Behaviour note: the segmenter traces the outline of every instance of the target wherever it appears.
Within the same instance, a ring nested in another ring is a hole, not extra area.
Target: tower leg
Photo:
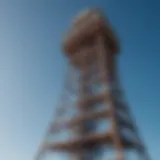
[[[106,49],[104,47],[104,41],[103,36],[99,36],[97,39],[97,51],[99,55],[99,60],[100,76],[101,82],[104,87],[105,88],[107,89],[106,96],[108,100],[106,101],[106,105],[109,105],[110,107],[111,117],[110,122],[111,120],[111,130],[113,133],[113,141],[116,151],[116,160],[124,160],[123,148],[120,140],[118,126],[117,128],[116,122],[115,111],[112,99],[113,98],[109,96],[109,92],[108,88],[111,87],[107,85],[111,83],[110,81],[112,77],[111,76],[110,78],[111,74],[109,70],[105,70],[107,69],[106,58]],[[109,52],[108,54],[110,54]],[[106,47],[107,49],[107,46]]]

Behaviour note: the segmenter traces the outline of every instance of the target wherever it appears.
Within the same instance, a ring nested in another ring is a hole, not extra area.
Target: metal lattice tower
[[[69,67],[61,97],[56,110],[56,114],[48,129],[45,139],[40,148],[37,155],[36,160],[47,160],[51,159],[64,160],[105,160],[150,160],[149,156],[143,143],[139,135],[134,121],[123,95],[123,91],[120,84],[117,72],[116,59],[117,61],[117,54],[120,50],[118,41],[115,36],[108,21],[98,9],[87,9],[86,11],[76,17],[73,22],[70,31],[68,31],[63,43],[63,49],[67,56],[69,61]],[[54,156],[58,154],[58,157]]]

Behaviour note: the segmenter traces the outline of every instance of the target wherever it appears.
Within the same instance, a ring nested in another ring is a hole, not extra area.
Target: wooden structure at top
[[[131,115],[130,111],[124,98],[123,91],[119,81],[116,63],[116,58],[117,54],[120,50],[119,43],[114,33],[108,20],[106,20],[103,13],[97,9],[88,9],[74,19],[71,28],[67,33],[63,41],[63,49],[69,60],[69,71],[67,74],[59,105],[58,105],[54,119],[50,125],[45,140],[40,150],[37,155],[36,159],[42,158],[42,151],[49,151],[55,153],[55,151],[60,153],[63,152],[68,153],[68,159],[85,160],[107,159],[107,155],[108,149],[112,150],[112,156],[113,160],[133,160],[133,157],[126,157],[126,152],[134,151],[132,153],[136,154],[134,160],[150,160],[147,152],[142,141],[139,136],[136,126]],[[63,159],[67,159],[67,155]],[[64,132],[69,134],[63,134]]]

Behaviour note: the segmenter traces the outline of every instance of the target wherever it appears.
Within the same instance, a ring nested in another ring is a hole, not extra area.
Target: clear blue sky
[[[73,16],[82,9],[95,6],[102,7],[109,18],[112,24],[116,29],[121,41],[122,50],[119,59],[119,70],[121,74],[121,79],[126,92],[126,96],[134,115],[137,120],[141,135],[145,141],[153,160],[159,159],[160,145],[160,115],[160,98],[159,94],[160,88],[160,49],[159,45],[160,39],[160,2],[157,0],[103,0],[48,0],[0,0],[0,159],[5,160],[32,160],[39,143],[42,139],[48,123],[51,119],[53,111],[58,99],[63,81],[66,65],[65,59],[60,49],[60,43],[64,32],[68,27]]]

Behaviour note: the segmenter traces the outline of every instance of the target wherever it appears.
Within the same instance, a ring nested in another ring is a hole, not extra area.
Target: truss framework
[[[117,56],[114,52],[118,50],[118,43],[117,45],[114,39],[116,38],[112,35],[113,38],[109,38],[108,34],[111,32],[106,26],[104,19],[98,14],[96,22],[90,20],[92,26],[95,22],[97,26],[81,27],[81,29],[76,32],[76,36],[70,34],[69,38],[65,41],[65,49],[70,60],[65,82],[60,101],[56,109],[56,114],[53,120],[49,126],[45,140],[40,148],[37,155],[36,160],[45,160],[44,155],[44,151],[53,152],[60,152],[68,153],[69,159],[84,160],[102,159],[103,152],[107,152],[108,150],[112,150],[112,156],[113,160],[150,160],[149,156],[142,140],[139,136],[138,130],[129,108],[125,100],[122,88],[118,76],[116,64]],[[126,153],[131,151],[136,155],[135,158],[131,157],[127,157]],[[67,131],[66,135],[60,134]],[[74,44],[75,36],[77,41]],[[93,11],[89,14],[93,15]],[[90,27],[90,32],[87,30]],[[80,37],[78,42],[77,37]],[[77,25],[83,24],[82,22]],[[101,125],[103,121],[103,127]],[[106,158],[108,158],[106,153]]]

